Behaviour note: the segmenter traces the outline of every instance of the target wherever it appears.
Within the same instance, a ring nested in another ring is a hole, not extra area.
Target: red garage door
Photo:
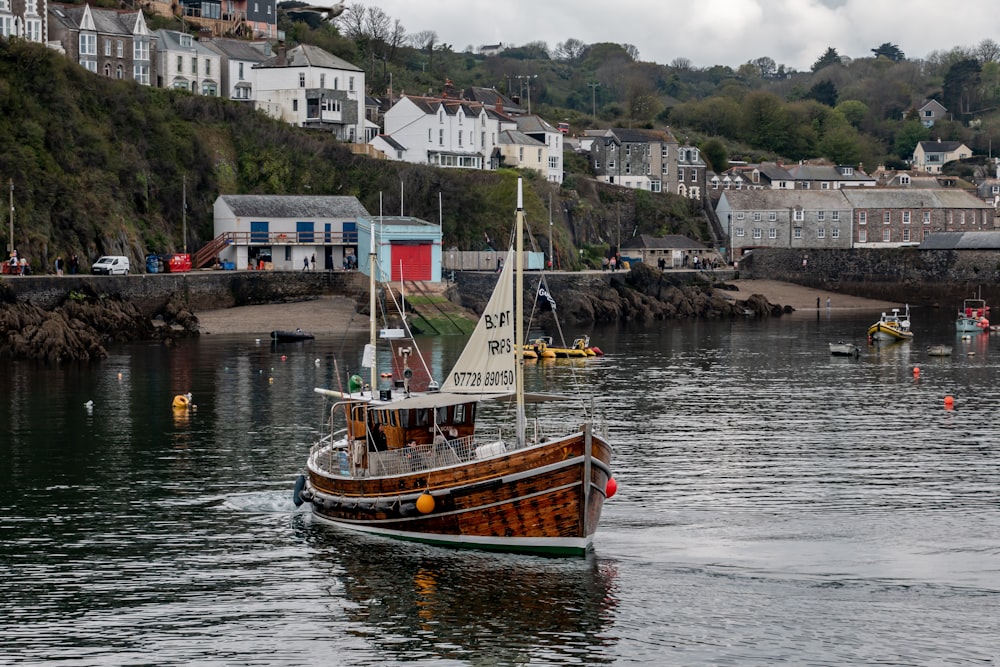
[[[392,244],[392,258],[391,279],[395,281],[404,280],[415,280],[428,281],[432,279],[431,263],[432,251],[432,244],[408,245],[400,245]]]

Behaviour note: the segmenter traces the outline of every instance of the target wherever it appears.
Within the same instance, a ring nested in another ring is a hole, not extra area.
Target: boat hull
[[[851,343],[830,343],[829,346],[831,355],[836,356],[847,356],[858,357],[860,354],[860,349],[858,345]]]
[[[272,341],[279,343],[300,342],[298,341],[312,340],[316,337],[313,334],[299,331],[284,331],[276,330],[271,332],[271,337]]]
[[[959,316],[956,321],[956,331],[959,333],[974,333],[984,331],[988,331],[990,327],[988,320],[985,321],[979,318]]]
[[[379,477],[354,477],[328,472],[322,464],[323,450],[311,456],[305,496],[309,500],[315,517],[350,529],[400,539],[444,546],[508,552],[559,555],[582,555],[591,545],[606,497],[610,471],[611,447],[602,438],[591,436],[591,456],[585,454],[585,437],[583,432],[493,457],[402,475]],[[433,510],[420,512],[417,501],[423,493],[433,496]]]
[[[904,331],[894,327],[884,325],[879,322],[869,328],[868,334],[871,339],[878,341],[894,341],[911,340],[913,337],[913,333],[908,331]]]

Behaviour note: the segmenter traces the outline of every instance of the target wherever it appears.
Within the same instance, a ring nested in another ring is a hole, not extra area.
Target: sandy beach
[[[367,318],[355,312],[354,301],[346,297],[329,295],[298,302],[248,306],[197,312],[202,334],[250,334],[266,336],[274,329],[299,329],[318,335],[341,334],[348,330],[365,331],[368,326]],[[755,294],[763,295],[770,303],[791,306],[797,311],[816,312],[817,297],[824,310],[829,297],[831,312],[854,310],[887,310],[900,304],[823,291],[783,282],[770,280],[738,280],[730,282],[739,290],[725,292],[735,299],[744,300]]]

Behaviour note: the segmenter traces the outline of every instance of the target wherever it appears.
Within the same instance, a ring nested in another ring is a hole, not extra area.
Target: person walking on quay
[[[71,275],[76,275],[79,271],[79,261],[77,255],[74,254],[69,261],[69,269]]]
[[[60,254],[55,261],[55,268],[57,276],[64,276],[64,261]]]
[[[304,256],[304,260],[303,271],[308,271],[309,269],[309,258]]]
[[[314,271],[316,270],[316,256],[314,252],[311,257],[311,270]]]

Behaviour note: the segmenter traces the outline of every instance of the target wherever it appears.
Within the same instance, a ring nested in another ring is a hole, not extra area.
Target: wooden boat
[[[564,410],[558,426],[534,419],[529,427],[525,406],[567,397],[524,393],[522,374],[523,318],[514,296],[524,294],[522,272],[524,213],[519,179],[516,232],[493,293],[467,345],[439,390],[432,384],[425,393],[410,389],[413,372],[408,363],[411,347],[399,348],[393,358],[402,358],[403,370],[390,389],[378,389],[375,325],[365,355],[372,373],[368,387],[357,373],[350,377],[346,392],[317,387],[316,392],[331,399],[328,426],[307,457],[307,472],[297,480],[292,500],[309,503],[314,517],[349,529],[428,544],[509,552],[580,556],[591,547],[605,501],[618,488],[610,469],[612,448],[605,436],[598,433],[585,403],[567,431]],[[376,313],[374,276],[377,256],[371,253],[371,313]],[[491,419],[489,428],[483,426],[484,415]]]
[[[983,299],[980,298],[964,299],[962,308],[958,312],[956,320],[956,331],[959,333],[974,333],[982,331],[989,331],[991,327],[989,320],[989,307]]]
[[[950,356],[953,350],[953,346],[942,344],[928,346],[927,353],[930,356]]]
[[[911,340],[914,336],[910,329],[909,308],[907,304],[905,314],[900,316],[898,308],[892,309],[892,314],[882,313],[880,319],[869,327],[868,332],[869,340],[874,342]]]
[[[829,343],[830,355],[839,356],[860,357],[860,347],[854,343],[842,342]]]
[[[307,340],[311,340],[315,338],[313,334],[305,332],[300,329],[294,330],[275,330],[271,332],[271,338],[273,342],[280,343],[297,342]]]

